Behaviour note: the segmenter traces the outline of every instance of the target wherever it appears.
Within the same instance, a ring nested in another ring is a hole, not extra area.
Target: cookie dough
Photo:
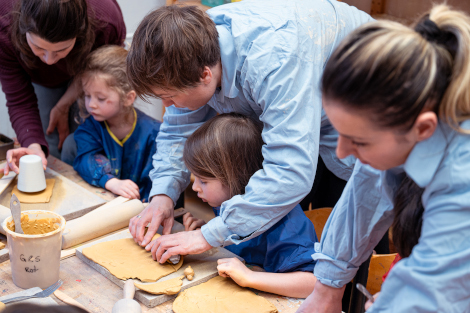
[[[0,312],[4,310],[6,307],[6,305],[2,302],[0,302]]]
[[[192,270],[191,266],[189,266],[184,270],[184,274],[189,281],[193,280],[194,274],[195,274],[193,268]]]
[[[134,283],[135,286],[141,290],[145,291],[149,293],[157,295],[162,294],[173,295],[179,293],[183,284],[183,280],[184,276],[180,276],[175,278],[153,284],[144,284]]]
[[[53,231],[59,228],[61,222],[59,218],[53,218],[35,219],[31,220],[27,214],[21,214],[21,227],[25,235],[34,235],[45,234]],[[15,224],[13,220],[9,222],[8,221],[7,226],[11,231],[15,232]]]
[[[102,242],[94,245],[90,247],[84,248],[82,252],[86,257],[109,270],[113,275],[120,279],[125,280],[132,278],[136,278],[144,282],[154,282],[163,277],[177,271],[182,265],[183,261],[183,256],[178,264],[174,265],[170,263],[161,264],[153,260],[150,252],[136,244],[132,238],[126,238],[117,240]],[[154,239],[161,236],[157,234]]]
[[[176,313],[243,313],[247,312],[268,313],[274,313],[278,312],[275,306],[265,299],[256,295],[250,290],[240,287],[231,279],[218,276],[207,282],[185,290],[177,296],[173,304],[173,311]]]
[[[19,191],[16,185],[14,187],[12,191],[12,193],[13,193],[17,196],[20,203],[47,203],[50,201],[55,183],[55,179],[53,178],[51,179],[46,179],[46,189],[42,191],[38,192],[31,193],[27,193]]]

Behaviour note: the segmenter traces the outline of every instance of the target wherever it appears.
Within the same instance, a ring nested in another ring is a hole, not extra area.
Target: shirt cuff
[[[225,224],[220,216],[218,216],[209,221],[209,222],[201,227],[201,230],[204,237],[209,244],[214,247],[218,247],[231,245],[234,243],[233,239],[239,239],[239,235],[233,234]]]
[[[116,178],[112,175],[110,174],[106,174],[102,176],[98,182],[98,184],[101,188],[105,189],[105,186],[108,181],[113,178]]]
[[[182,191],[178,182],[178,181],[170,177],[161,177],[156,180],[152,183],[152,188],[149,195],[149,199],[156,195],[160,195],[161,194],[166,195],[172,199],[175,206]]]
[[[314,274],[317,279],[323,284],[331,287],[338,288],[342,287],[352,280],[355,276],[358,269],[351,266],[348,262],[337,260],[335,260],[328,256],[320,252],[320,243],[315,243],[315,249],[316,253],[312,254],[312,258],[317,261],[314,270]]]

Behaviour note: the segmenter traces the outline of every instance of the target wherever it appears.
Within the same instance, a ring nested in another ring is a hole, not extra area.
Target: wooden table
[[[60,278],[65,282],[59,289],[87,307],[90,312],[97,313],[104,313],[111,312],[113,306],[118,300],[122,298],[122,289],[74,256],[61,261],[60,274]],[[100,188],[93,187],[87,183],[74,171],[72,167],[53,157],[48,157],[48,164],[49,167],[85,188],[97,193],[101,197],[106,200],[111,200],[116,197],[111,193]],[[285,313],[295,312],[302,302],[300,299],[290,298],[257,291],[253,290],[259,295],[265,298],[273,304],[280,312]],[[0,264],[0,297],[23,290],[14,285],[11,276],[10,260]],[[142,312],[172,313],[172,301],[169,301],[154,308],[150,309],[141,304]],[[64,304],[53,295],[51,297],[60,304]]]

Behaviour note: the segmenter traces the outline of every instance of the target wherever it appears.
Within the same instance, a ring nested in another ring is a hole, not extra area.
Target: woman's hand
[[[108,190],[117,195],[119,195],[129,199],[140,199],[140,197],[139,188],[137,184],[131,180],[127,179],[125,180],[121,180],[116,178],[112,178],[106,182],[105,187]]]
[[[50,134],[57,128],[59,136],[59,140],[58,149],[61,150],[63,143],[69,134],[69,110],[71,105],[76,101],[79,96],[81,89],[81,84],[80,80],[74,80],[69,86],[63,96],[59,100],[50,113],[50,119],[48,127],[46,131],[47,134]]]
[[[6,156],[7,163],[3,169],[0,169],[0,173],[3,172],[7,176],[11,170],[18,174],[19,174],[19,161],[22,156],[27,155],[36,155],[41,157],[44,170],[46,170],[47,164],[47,160],[45,155],[40,144],[34,143],[25,148],[19,148],[8,150]]]
[[[373,303],[369,300],[365,303],[365,310],[367,310],[371,307]],[[378,296],[379,296],[380,292],[377,293],[373,295],[374,300],[375,302]]]
[[[239,286],[244,287],[250,287],[250,281],[249,281],[252,271],[245,266],[239,259],[235,258],[226,258],[224,259],[219,259],[217,268],[220,276],[225,277],[229,277],[233,279]]]
[[[61,106],[57,105],[50,111],[50,119],[48,127],[46,131],[47,135],[51,134],[57,127],[59,138],[58,149],[61,150],[63,143],[69,134],[69,106]]]
[[[183,224],[185,227],[185,231],[190,231],[195,230],[201,227],[205,224],[205,221],[201,219],[196,218],[189,212],[183,215]]]

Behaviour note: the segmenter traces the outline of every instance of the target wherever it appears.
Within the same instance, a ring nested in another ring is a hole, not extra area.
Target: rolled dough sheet
[[[179,277],[178,277],[161,282],[159,282],[152,284],[144,284],[134,283],[135,286],[141,290],[145,291],[152,294],[158,295],[162,294],[173,295],[179,293],[181,289],[183,282],[184,275]]]
[[[247,312],[268,313],[274,313],[278,312],[275,306],[265,299],[255,294],[250,290],[240,287],[231,279],[218,276],[202,284],[185,290],[177,296],[173,304],[173,311],[176,313],[243,313]]]
[[[183,256],[178,264],[174,265],[170,263],[163,264],[163,265],[152,259],[151,253],[147,251],[134,242],[135,241],[131,238],[102,242],[94,245],[90,247],[84,248],[82,252],[86,257],[109,270],[111,274],[122,280],[126,280],[130,278],[136,278],[144,282],[154,282],[163,277],[177,271],[183,264]],[[153,239],[158,238],[158,233]]]
[[[42,191],[34,193],[26,193],[19,191],[16,185],[13,188],[12,193],[13,193],[17,196],[20,203],[48,203],[50,200],[52,195],[52,191],[55,184],[55,179],[51,178],[53,179],[46,179],[46,189]]]

